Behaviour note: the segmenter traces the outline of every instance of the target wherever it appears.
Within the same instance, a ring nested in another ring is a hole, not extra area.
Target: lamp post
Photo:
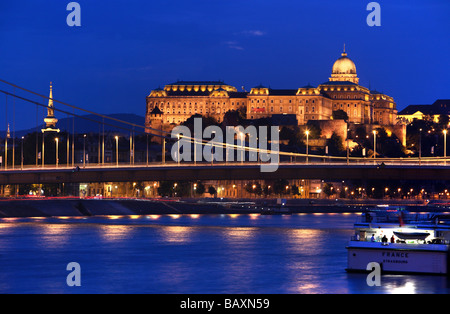
[[[58,168],[59,164],[59,138],[55,138],[56,146],[56,168]]]
[[[193,144],[194,150],[194,165],[198,164],[197,163],[196,158],[197,160],[197,144],[195,136],[193,140],[194,146]]]
[[[376,159],[376,139],[377,131],[375,130],[373,130],[374,140],[374,163]]]
[[[84,139],[83,152],[83,168],[85,168],[86,160],[86,153],[85,149],[86,139],[86,134],[84,134],[83,139]]]
[[[422,128],[420,128],[419,131],[420,131],[419,138],[419,165],[421,165],[422,149],[421,145],[422,139]]]
[[[149,137],[147,132],[146,137],[146,164],[147,168],[149,164],[149,150],[148,139]]]
[[[244,162],[244,159],[245,155],[244,157],[245,151],[244,146],[245,144],[244,139],[245,141],[245,136],[244,132],[240,132],[241,142],[242,149],[241,150],[241,164],[245,163]]]
[[[348,136],[346,140],[346,144],[347,160],[347,165],[349,165],[349,141]]]
[[[131,133],[130,135],[130,166],[132,165],[133,161],[133,138]]]
[[[214,158],[214,144],[212,141],[211,146],[211,166],[213,166]],[[212,134],[214,134],[214,139],[215,137],[216,132],[214,131],[212,131]]]
[[[42,168],[46,167],[45,166],[45,132],[43,132],[42,143],[42,152],[41,156],[42,160]]]
[[[66,160],[67,168],[69,168],[70,156],[70,137],[68,131],[67,134],[67,140],[66,145],[67,143],[66,154]]]
[[[179,166],[180,164],[180,159],[181,161],[180,154],[180,134],[177,134],[177,140],[178,138],[177,145],[177,162]]]
[[[446,159],[447,155],[446,150],[447,150],[446,145],[447,147],[446,141],[447,143],[446,138],[446,136],[448,131],[447,130],[443,130],[444,136],[444,165],[446,165]]]
[[[308,165],[309,159],[309,132],[310,134],[309,130],[306,130],[305,133],[307,138],[306,153],[306,162]]]
[[[8,137],[6,137],[5,142],[5,170],[7,170],[7,166],[8,154]]]
[[[115,136],[116,144],[116,164],[117,168],[119,164],[118,157],[119,157],[118,154],[118,138],[119,140],[118,136]]]
[[[23,146],[24,142],[23,144],[24,140],[24,136],[22,136],[21,139],[22,140],[21,143],[21,170],[23,170],[23,166],[24,158],[23,150],[24,144]]]
[[[162,164],[165,164],[165,157],[166,151],[165,146],[166,142],[165,137],[163,137],[162,144]]]

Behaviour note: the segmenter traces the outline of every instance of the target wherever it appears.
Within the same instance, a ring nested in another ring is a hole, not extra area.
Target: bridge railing
[[[75,171],[84,169],[105,168],[111,169],[116,168],[130,168],[159,167],[164,166],[168,167],[191,166],[207,167],[228,166],[255,166],[263,164],[265,162],[237,161],[219,161],[209,162],[205,161],[199,162],[181,162],[169,161],[163,162],[160,161],[156,162],[138,162],[132,163],[128,162],[112,163],[92,163],[68,165],[66,164],[29,165],[1,166],[0,171],[25,171],[48,170],[65,170],[70,169]],[[366,158],[338,159],[329,158],[328,156],[318,156],[312,157],[310,156],[308,161],[299,159],[279,161],[279,165],[284,166],[293,165],[299,165],[322,166],[326,165],[333,166],[341,166],[345,165],[352,166],[374,166],[378,167],[391,166],[445,166],[450,163],[450,158],[445,159],[440,157],[426,158],[419,159],[417,158],[384,158],[370,159]]]

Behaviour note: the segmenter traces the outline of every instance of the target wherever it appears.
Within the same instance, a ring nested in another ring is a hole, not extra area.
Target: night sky
[[[328,81],[334,61],[339,58],[345,42],[349,57],[355,62],[361,85],[383,92],[395,98],[399,111],[410,104],[431,104],[437,99],[450,98],[449,85],[450,59],[450,0],[401,0],[377,1],[381,6],[381,27],[370,27],[366,24],[368,0],[318,0],[312,1],[288,0],[194,0],[190,1],[106,0],[78,0],[81,7],[81,27],[69,27],[66,23],[68,0],[1,0],[0,5],[0,78],[47,95],[49,82],[53,81],[55,99],[104,114],[125,113],[145,114],[145,98],[153,89],[178,80],[221,80],[240,89],[243,85],[248,91],[252,87],[261,84],[275,88],[296,88],[309,84],[316,85]],[[20,108],[16,114],[16,129],[34,127],[36,120],[36,107],[18,104]],[[5,97],[0,94],[0,130],[4,130],[6,123]],[[8,120],[12,117],[11,99],[8,104]],[[6,89],[5,84],[0,84],[0,89]]]

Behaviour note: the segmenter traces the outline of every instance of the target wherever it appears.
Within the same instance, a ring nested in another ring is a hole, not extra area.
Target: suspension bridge
[[[242,158],[238,161],[229,162],[209,161],[204,160],[191,162],[166,160],[167,150],[164,143],[174,143],[178,140],[169,132],[158,130],[112,117],[66,103],[48,96],[35,92],[13,83],[0,79],[3,86],[0,91],[5,97],[6,133],[4,137],[2,160],[0,172],[0,185],[17,184],[69,183],[92,182],[116,182],[172,180],[233,180],[302,179],[342,180],[351,179],[412,180],[445,180],[450,177],[447,156],[406,158],[379,158],[374,154],[372,158],[351,157],[347,146],[347,156],[335,156],[310,154],[307,147],[306,153],[298,153],[248,147],[243,141],[240,145],[206,141],[184,136],[183,140],[194,146],[209,147],[212,151],[216,146],[225,149],[233,149],[242,154],[256,153],[257,155],[271,153],[279,156],[277,172],[261,173],[261,162],[247,161]],[[71,132],[66,132],[65,138],[56,138],[51,151],[55,154],[53,163],[46,163],[45,155],[46,143],[44,139],[48,126],[41,123],[41,112],[47,111],[49,116],[55,111],[72,119]],[[74,118],[86,119],[98,125],[98,148],[96,153],[99,157],[95,163],[87,161],[84,138],[82,159],[75,157],[75,151],[82,149],[76,139],[77,131]],[[18,103],[36,107],[36,127],[34,147],[24,147],[24,137],[16,139],[15,120],[18,112],[24,112]],[[119,162],[119,138],[115,136],[115,152],[109,161],[105,161],[105,126],[115,127],[130,135],[129,162]],[[134,136],[147,135],[147,153],[146,162],[134,162]],[[160,161],[149,161],[148,144],[148,136],[163,138],[163,142]],[[33,162],[24,163],[24,153],[34,155]],[[65,162],[61,162],[60,149],[65,146]],[[97,119],[88,118],[82,114],[89,114]]]

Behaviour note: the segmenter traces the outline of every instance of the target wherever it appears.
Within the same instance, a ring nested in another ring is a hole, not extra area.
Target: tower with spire
[[[60,130],[56,128],[56,125],[58,121],[54,114],[53,91],[52,93],[52,82],[50,82],[50,89],[49,100],[47,108],[47,117],[43,119],[46,125],[46,129],[41,130],[43,133],[48,132],[60,132]]]

